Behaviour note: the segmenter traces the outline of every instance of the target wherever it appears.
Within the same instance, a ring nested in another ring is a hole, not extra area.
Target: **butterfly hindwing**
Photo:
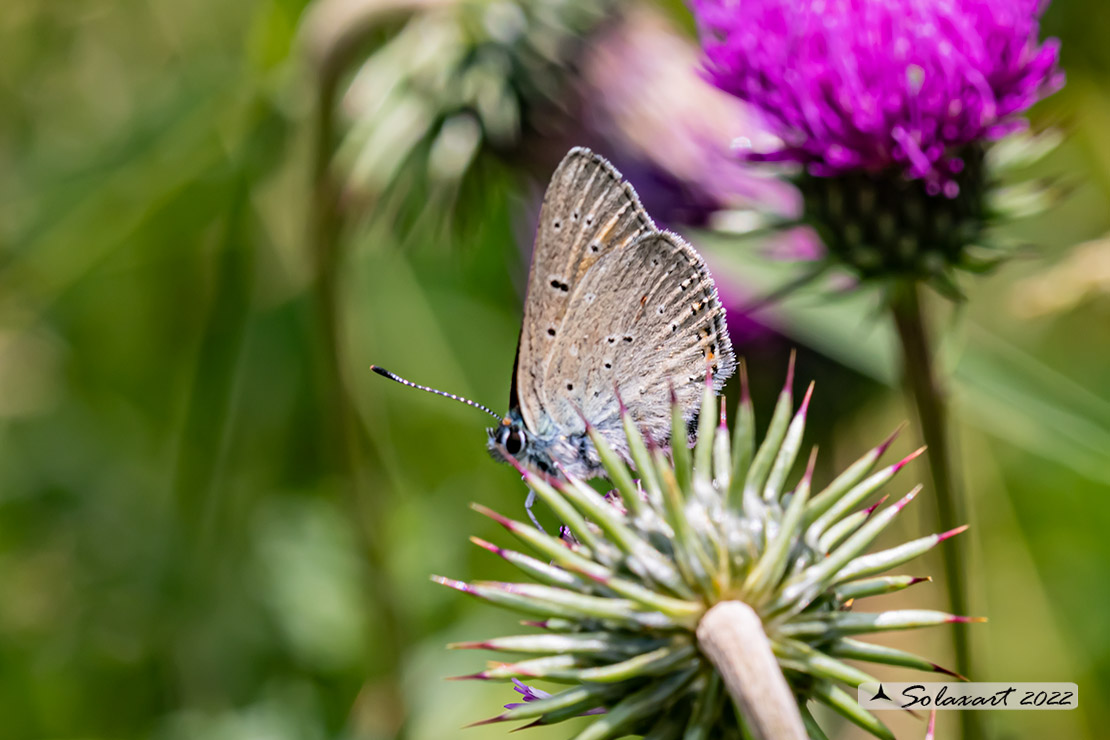
[[[714,388],[719,391],[736,366],[724,312],[711,277],[701,257],[680,237],[667,231],[644,234],[625,249],[610,251],[589,269],[575,289],[563,323],[564,333],[555,338],[549,366],[539,393],[544,412],[564,431],[581,431],[580,411],[602,432],[619,427],[615,388],[619,391],[640,429],[658,442],[667,441],[670,429],[670,391],[672,387],[689,420],[699,407],[707,368],[712,368]]]
[[[632,188],[608,161],[583,147],[570,150],[556,170],[544,198],[534,249],[514,374],[514,386],[521,413],[529,429],[538,430],[552,420],[543,413],[543,390],[551,384],[549,370],[561,343],[559,334],[565,325],[568,309],[581,282],[599,261],[612,252],[628,248],[638,237],[655,232],[655,227]]]

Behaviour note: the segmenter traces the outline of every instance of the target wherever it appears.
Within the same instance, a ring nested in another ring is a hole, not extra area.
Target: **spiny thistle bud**
[[[856,601],[904,589],[928,578],[882,574],[913,559],[966,527],[924,537],[872,553],[867,548],[919,491],[919,486],[891,505],[869,501],[920,450],[898,462],[875,469],[894,436],[869,451],[818,492],[812,493],[815,449],[798,483],[788,486],[802,442],[812,384],[795,413],[790,379],[779,397],[763,443],[755,445],[755,415],[742,373],[742,398],[732,434],[709,384],[702,400],[696,446],[664,451],[643,438],[627,411],[622,418],[635,473],[597,432],[590,431],[615,492],[607,496],[575,477],[553,480],[519,466],[527,484],[564,524],[570,536],[554,536],[476,504],[472,508],[498,522],[536,554],[525,554],[472,537],[474,543],[504,558],[525,573],[532,582],[463,582],[435,576],[437,582],[529,616],[542,632],[453,645],[522,656],[464,678],[514,680],[526,700],[481,723],[525,720],[540,726],[587,714],[597,715],[576,738],[586,740],[644,734],[651,737],[740,738],[735,694],[716,631],[722,607],[737,606],[755,615],[770,666],[755,683],[782,683],[792,712],[796,701],[799,736],[825,737],[806,707],[812,700],[828,706],[877,737],[892,738],[891,732],[844,689],[874,679],[847,659],[956,675],[911,653],[858,640],[859,635],[974,620],[931,610],[854,611]],[[521,682],[539,680],[568,685],[554,694],[531,690]],[[676,405],[672,439],[686,439],[687,425]]]
[[[399,188],[404,192],[421,182],[432,187],[455,188],[485,147],[510,155],[524,135],[556,128],[571,117],[565,102],[576,57],[582,53],[583,41],[605,18],[613,3],[575,0],[553,4],[538,4],[512,0],[469,2],[448,0],[429,3],[397,3],[410,12],[402,28],[378,45],[360,65],[343,95],[342,115],[348,127],[338,150],[336,163],[352,196],[362,193],[375,198]],[[366,14],[382,14],[381,27],[369,29],[379,35],[388,27],[380,6],[390,7],[390,3],[365,2]]]

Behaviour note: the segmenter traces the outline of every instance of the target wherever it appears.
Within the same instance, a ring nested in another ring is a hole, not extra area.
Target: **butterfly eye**
[[[506,430],[504,435],[503,444],[507,452],[514,456],[520,453],[525,444],[526,435],[522,430],[511,428]]]
[[[516,456],[524,449],[526,442],[526,435],[524,431],[518,427],[512,426],[503,426],[498,436],[498,441],[510,455]]]

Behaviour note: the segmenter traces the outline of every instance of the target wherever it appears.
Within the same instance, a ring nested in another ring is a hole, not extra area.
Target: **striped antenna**
[[[371,365],[370,369],[376,373],[401,384],[410,387],[455,400],[481,410],[489,414],[500,421],[505,422],[502,416],[496,413],[487,407],[469,399],[450,393],[414,383],[395,374],[379,366]]]

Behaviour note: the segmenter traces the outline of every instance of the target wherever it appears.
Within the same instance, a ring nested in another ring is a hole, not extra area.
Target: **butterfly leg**
[[[525,510],[535,527],[541,532],[546,533],[542,526],[541,526],[533,512],[532,508],[536,499],[536,495],[533,490],[529,489],[529,493],[526,499],[525,506]]]

